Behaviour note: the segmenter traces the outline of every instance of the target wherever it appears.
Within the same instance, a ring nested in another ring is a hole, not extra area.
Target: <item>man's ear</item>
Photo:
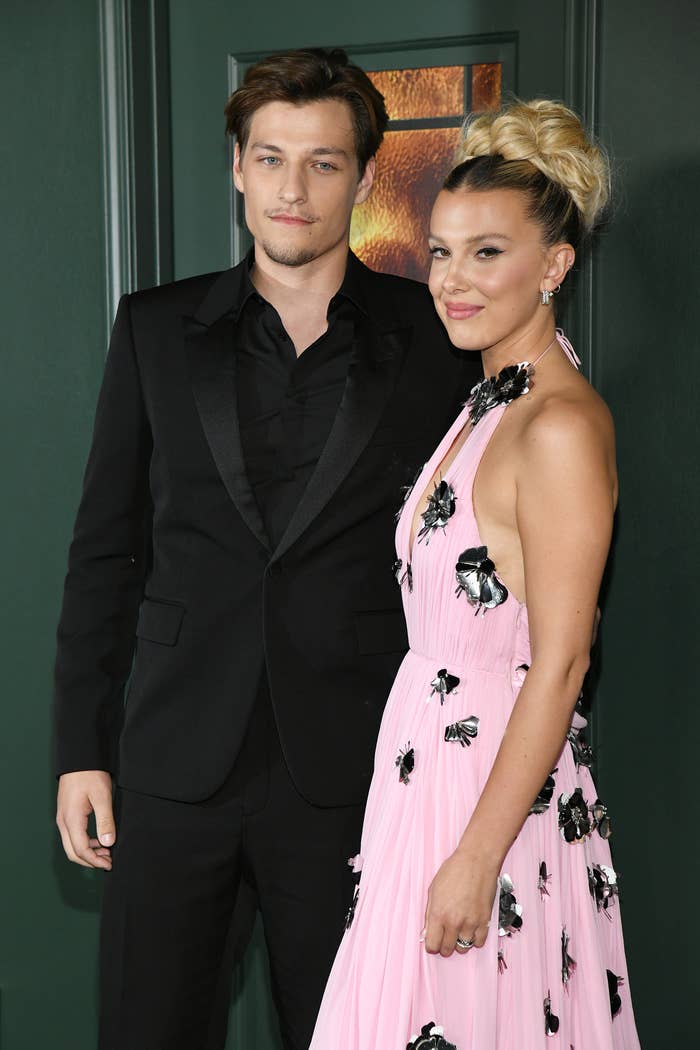
[[[235,187],[242,193],[244,193],[244,182],[240,164],[241,160],[241,152],[239,143],[237,141],[234,148],[233,173],[233,179]]]
[[[560,243],[549,248],[547,252],[547,268],[543,277],[543,286],[551,291],[563,283],[575,260],[575,250],[571,244],[565,243]]]
[[[371,191],[376,171],[376,159],[373,155],[368,161],[357,187],[354,203],[357,205],[363,203],[368,197]]]

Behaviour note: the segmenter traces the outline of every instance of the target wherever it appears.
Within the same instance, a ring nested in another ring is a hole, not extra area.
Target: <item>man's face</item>
[[[256,242],[271,260],[282,265],[303,266],[348,241],[352,208],[367,199],[372,183],[375,162],[371,159],[364,173],[359,172],[351,114],[347,104],[334,99],[296,105],[284,102],[270,102],[259,108],[252,117],[248,138],[242,156],[237,144],[233,168],[235,185],[244,194],[246,223]]]

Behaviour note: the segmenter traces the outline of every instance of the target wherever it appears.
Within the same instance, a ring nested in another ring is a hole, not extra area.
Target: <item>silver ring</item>
[[[457,937],[456,942],[456,948],[463,951],[467,951],[472,948],[474,944],[474,940],[466,940],[461,937]]]

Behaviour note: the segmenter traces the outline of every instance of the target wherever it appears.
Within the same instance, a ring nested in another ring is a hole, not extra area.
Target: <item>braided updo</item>
[[[610,190],[610,173],[607,159],[603,151],[586,133],[577,115],[561,103],[545,100],[534,100],[529,102],[515,101],[498,111],[473,116],[467,120],[456,159],[459,163],[447,176],[442,188],[451,192],[462,188],[479,190],[511,188],[524,192],[528,196],[530,217],[542,227],[545,245],[568,242],[576,248],[584,237],[595,228],[608,202]]]

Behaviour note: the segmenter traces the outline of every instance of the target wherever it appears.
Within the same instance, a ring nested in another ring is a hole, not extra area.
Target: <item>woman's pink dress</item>
[[[360,851],[354,861],[359,883],[346,930],[329,979],[310,1050],[403,1050],[408,1047],[467,1050],[639,1050],[623,945],[616,877],[607,840],[609,825],[589,772],[586,745],[575,733],[586,725],[579,714],[549,781],[504,861],[485,947],[445,958],[428,954],[420,940],[429,885],[443,862],[456,848],[486,782],[530,659],[527,609],[510,594],[503,595],[486,555],[473,510],[472,487],[481,458],[507,406],[497,403],[477,423],[445,475],[440,506],[433,500],[433,527],[410,547],[410,533],[418,501],[470,415],[466,406],[420,474],[404,504],[396,533],[397,576],[401,583],[410,644],[387,703],[378,740]],[[491,608],[477,607],[479,593]]]

